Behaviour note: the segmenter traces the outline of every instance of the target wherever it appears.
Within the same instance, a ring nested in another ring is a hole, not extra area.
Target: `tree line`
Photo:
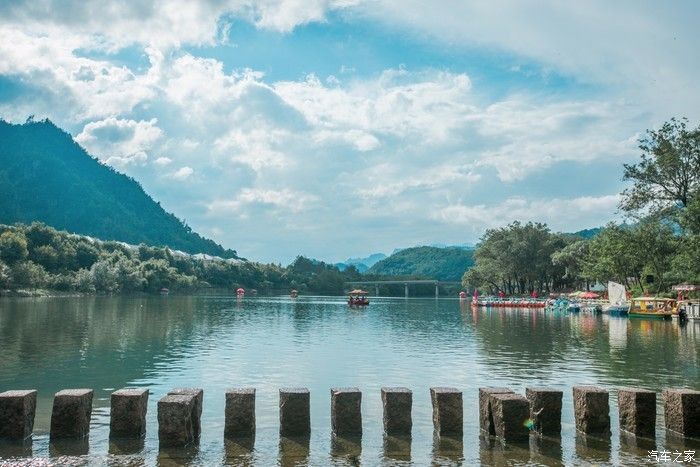
[[[276,264],[263,264],[237,259],[205,259],[173,252],[169,249],[142,245],[136,247],[113,241],[101,241],[60,231],[41,223],[28,225],[0,226],[0,291],[26,288],[88,293],[131,293],[136,292],[155,293],[164,288],[175,291],[190,291],[209,288],[234,289],[238,287],[253,288],[263,293],[297,290],[301,293],[342,294],[345,281],[358,280],[361,276],[353,266],[341,271],[335,266],[300,256],[286,268]]]
[[[609,223],[590,239],[574,235],[551,232],[545,224],[515,222],[505,227],[486,231],[474,253],[476,265],[463,275],[463,286],[493,292],[502,291],[509,294],[525,294],[587,288],[590,284],[612,280],[621,283],[634,292],[665,293],[675,283],[700,281],[700,127],[689,128],[685,119],[671,119],[656,130],[649,130],[639,142],[641,156],[638,162],[624,165],[623,179],[632,183],[621,194],[620,211],[626,216],[625,223]]]

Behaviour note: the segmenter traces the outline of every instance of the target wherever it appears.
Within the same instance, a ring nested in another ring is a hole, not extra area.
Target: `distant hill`
[[[581,230],[573,233],[573,235],[578,236],[585,239],[590,239],[598,235],[602,229],[602,227],[595,227],[597,228],[593,228]]]
[[[108,240],[116,240],[134,244],[145,244],[153,246],[165,246],[192,254],[201,253],[227,258],[236,258],[237,254],[196,233],[173,214],[167,212],[145,192],[138,182],[93,158],[66,133],[48,120],[17,125],[0,120],[0,224],[27,223],[39,221],[58,229]]]
[[[336,263],[335,265],[338,269],[342,271],[346,269],[350,265],[354,266],[359,272],[364,273],[371,267],[379,261],[384,259],[388,256],[382,253],[375,253],[363,258],[349,258],[345,261],[340,263]]]
[[[462,247],[449,247],[443,248],[428,246],[421,246],[399,250],[377,263],[369,269],[369,273],[384,275],[418,276],[449,281],[459,281],[466,270],[474,265],[473,250]]]

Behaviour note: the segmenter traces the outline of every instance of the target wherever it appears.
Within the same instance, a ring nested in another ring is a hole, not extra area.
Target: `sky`
[[[624,164],[638,159],[637,139],[672,117],[687,117],[694,127],[700,118],[699,2],[502,0],[498,2],[391,0],[167,0],[158,1],[0,0],[0,118],[14,122],[49,117],[99,160],[138,180],[149,194],[195,230],[250,259],[286,264],[300,254],[332,262],[416,245],[477,243],[486,229],[503,226],[515,220],[545,222],[555,231],[575,231],[623,219],[617,208]]]

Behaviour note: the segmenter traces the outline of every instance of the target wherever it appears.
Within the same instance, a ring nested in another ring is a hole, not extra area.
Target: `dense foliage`
[[[148,196],[137,182],[92,158],[70,136],[48,121],[29,121],[22,125],[14,125],[0,120],[0,223],[10,224],[39,221],[58,228],[107,240],[117,240],[135,244],[162,246],[191,253],[203,253],[228,258],[236,258],[236,251],[225,249],[211,240],[202,237]]]
[[[613,280],[624,284],[634,292],[668,292],[671,285],[681,282],[700,282],[700,127],[689,130],[685,121],[670,120],[657,131],[650,131],[640,140],[641,158],[639,163],[624,165],[624,179],[633,182],[622,194],[621,209],[636,221],[632,225],[612,223],[590,235],[569,235],[553,233],[544,225],[514,223],[504,228],[488,230],[475,251],[476,266],[464,274],[464,286],[476,287],[494,292],[500,290],[515,294],[587,287],[592,283]]]
[[[103,242],[59,231],[40,223],[34,223],[28,226],[22,225],[10,226],[0,225],[0,289],[42,288],[89,293],[159,292],[162,288],[184,291],[210,287],[234,289],[240,286],[257,289],[260,293],[287,292],[293,288],[303,293],[330,294],[343,294],[344,282],[359,279],[360,275],[353,266],[342,272],[333,266],[299,256],[287,269],[275,264],[262,264],[238,259],[220,260],[201,259],[193,256],[177,254],[166,248],[151,247],[143,245],[136,247],[112,241]]]
[[[450,247],[442,248],[426,246],[421,246],[401,250],[378,262],[368,270],[369,274],[422,277],[447,281],[459,281],[465,270],[469,269],[474,263],[473,250],[456,247]]]

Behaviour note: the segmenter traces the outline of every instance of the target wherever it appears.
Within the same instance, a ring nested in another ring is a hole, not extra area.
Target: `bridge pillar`
[[[439,298],[439,285],[437,281],[435,284],[435,297],[436,299]]]
[[[408,298],[409,294],[408,287],[408,283],[403,284],[405,285],[405,298]]]
[[[375,294],[378,298],[379,296],[379,285],[377,284],[375,284],[375,292],[376,292]]]

